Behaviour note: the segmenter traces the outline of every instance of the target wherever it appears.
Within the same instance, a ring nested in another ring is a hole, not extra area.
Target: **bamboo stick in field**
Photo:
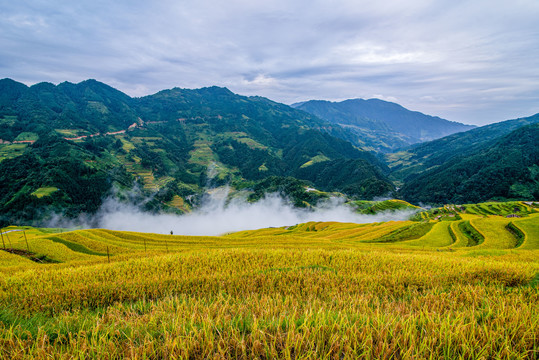
[[[5,233],[7,240],[8,238],[8,241],[10,249],[14,249],[12,247],[12,245],[7,232]]]
[[[27,251],[30,252],[29,247],[28,241],[27,238],[25,231],[23,231],[24,236],[26,243],[27,247]]]
[[[2,229],[0,229],[0,235],[2,239],[3,247],[4,251],[6,248],[5,243],[2,231]]]
[[[110,263],[110,257],[109,248],[107,245],[107,253],[108,263]]]

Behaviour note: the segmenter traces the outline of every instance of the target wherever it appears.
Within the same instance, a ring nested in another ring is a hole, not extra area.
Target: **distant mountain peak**
[[[427,115],[417,111],[411,111],[396,103],[374,98],[366,99],[357,98],[334,102],[323,100],[312,100],[291,105],[328,121],[351,129],[357,133],[359,146],[363,142],[365,147],[381,151],[390,151],[411,144],[432,140],[458,132],[469,130],[475,127],[443,119],[439,117]]]

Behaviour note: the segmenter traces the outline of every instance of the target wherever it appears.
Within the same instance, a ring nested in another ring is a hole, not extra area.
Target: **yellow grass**
[[[402,244],[414,246],[441,247],[445,247],[455,243],[450,235],[448,228],[451,226],[451,222],[437,222],[432,229],[428,233],[422,237],[416,240],[407,241]]]
[[[509,219],[498,216],[488,216],[488,217],[470,220],[470,223],[485,237],[485,241],[481,244],[475,247],[476,248],[504,249],[511,248],[515,248],[517,240],[515,236],[509,232],[506,228],[509,222]]]
[[[519,248],[524,249],[539,249],[539,214],[535,214],[525,218],[519,219],[514,221],[514,224],[523,231],[525,235],[525,239],[523,243]]]
[[[387,222],[371,224],[312,222],[294,226],[238,232],[218,237],[176,236],[100,229],[54,232],[36,229],[25,229],[30,250],[63,261],[58,264],[40,264],[0,250],[0,359],[122,359],[335,359],[536,359],[539,339],[539,257],[536,249],[539,217],[533,216],[512,220],[527,236],[521,247],[512,250],[504,227],[511,219],[496,217],[473,217],[470,222],[486,236],[483,244],[469,249],[456,221],[436,222],[427,234],[418,239],[390,244],[366,243],[414,222]],[[14,247],[25,250],[24,232],[8,233]],[[455,232],[456,243],[449,234],[449,229]],[[448,247],[454,251],[438,251]]]
[[[454,248],[464,247],[468,246],[469,242],[468,238],[459,230],[458,226],[461,222],[465,221],[463,220],[459,221],[456,221],[450,222],[450,228],[454,235],[455,235],[456,241],[449,247]]]

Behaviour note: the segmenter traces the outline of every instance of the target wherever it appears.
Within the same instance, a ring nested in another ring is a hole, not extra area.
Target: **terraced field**
[[[123,358],[172,359],[294,359],[302,358],[331,359],[405,359],[428,358],[463,359],[498,358],[537,359],[539,338],[539,214],[532,205],[521,217],[466,213],[456,210],[454,216],[430,220],[427,214],[422,221],[395,221],[367,224],[328,222],[311,222],[292,226],[238,232],[216,237],[177,236],[96,229],[74,230],[10,227],[3,230],[0,263],[0,359],[39,359],[64,358],[119,359]]]
[[[21,155],[23,154],[28,145],[29,144],[22,143],[24,144],[0,144],[0,161],[2,161],[6,159],[10,159]]]
[[[515,226],[519,228],[524,234],[524,239],[522,245],[518,248],[527,249],[539,249],[539,223],[536,216],[532,217],[520,219],[514,221]]]
[[[116,231],[101,229],[80,230],[56,232],[50,229],[21,228],[11,227],[2,230],[2,248],[24,251],[60,262],[64,262],[101,259],[108,254],[112,257],[140,252],[155,253],[210,248],[226,248],[243,247],[247,248],[304,247],[314,247],[331,249],[344,248],[368,249],[374,247],[387,247],[404,249],[427,248],[459,250],[496,249],[539,250],[539,212],[523,218],[509,218],[492,215],[488,216],[464,215],[464,220],[452,221],[391,221],[379,223],[363,224],[328,222],[312,222],[285,227],[245,231],[214,237],[177,236]],[[479,238],[474,239],[470,234],[479,234]]]

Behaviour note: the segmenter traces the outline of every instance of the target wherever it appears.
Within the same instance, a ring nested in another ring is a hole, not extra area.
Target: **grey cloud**
[[[225,3],[214,0],[149,2],[143,1],[12,1],[0,0],[4,15],[0,20],[0,68],[2,76],[29,83],[77,81],[92,77],[106,82],[136,97],[172,87],[226,86],[241,94],[266,96],[274,100],[289,103],[312,98],[333,100],[380,95],[397,99],[406,107],[458,121],[482,124],[539,112],[538,98],[539,50],[539,3],[535,0],[432,1],[422,0],[373,2],[369,1],[275,1],[264,3],[234,0]]]

